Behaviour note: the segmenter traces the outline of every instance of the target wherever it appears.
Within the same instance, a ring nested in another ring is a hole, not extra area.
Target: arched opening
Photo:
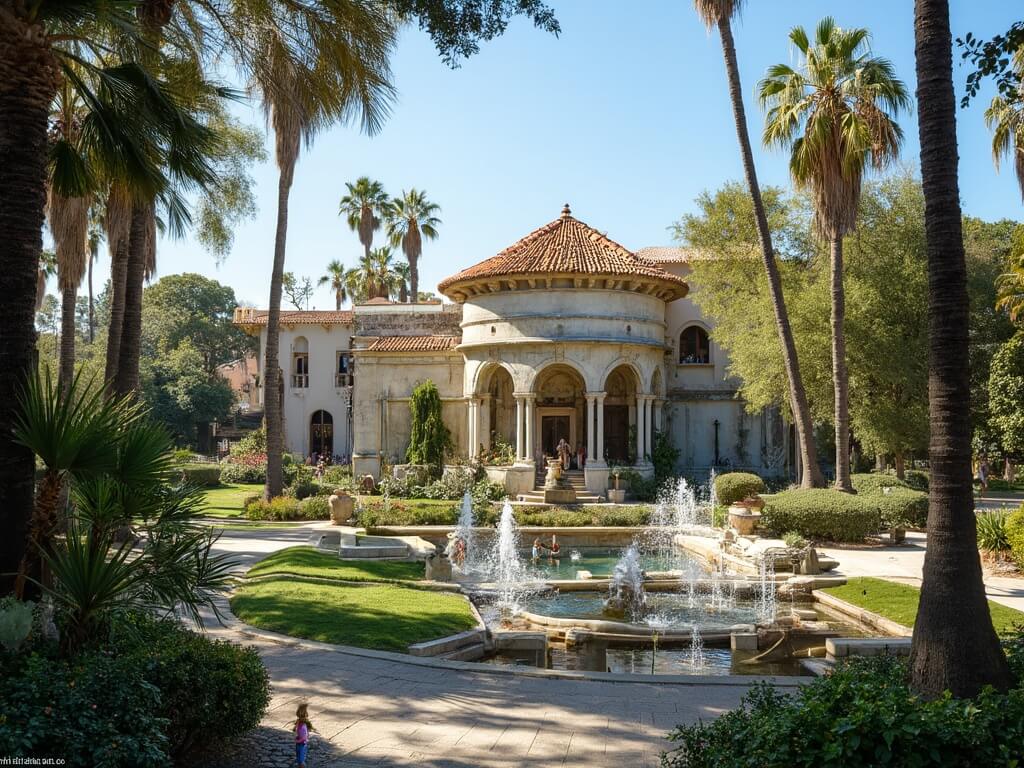
[[[628,365],[619,365],[607,377],[604,388],[606,395],[604,402],[604,439],[603,454],[609,464],[633,464],[636,460],[636,440],[631,438],[630,429],[636,425],[636,413],[638,382],[636,373]]]
[[[309,384],[309,359],[308,342],[305,337],[299,336],[294,341],[292,347],[292,362],[291,366],[292,370],[291,385],[294,388],[308,388]]]
[[[538,459],[557,456],[559,444],[564,440],[568,444],[571,455],[570,469],[578,469],[577,456],[582,453],[587,439],[585,384],[583,379],[577,371],[568,365],[553,365],[543,370],[537,377],[534,387],[536,402],[533,428],[529,433],[535,436],[533,446],[528,446],[528,456]],[[546,462],[539,461],[538,466],[543,467]]]
[[[330,457],[334,456],[333,443],[333,417],[328,411],[318,410],[311,416],[310,427],[310,454],[316,453],[320,456]]]
[[[487,403],[487,430],[482,430],[491,443],[498,441],[516,448],[516,403],[513,395],[514,385],[511,375],[506,369],[495,365],[489,373],[484,390],[489,395]]]
[[[686,365],[710,364],[710,346],[708,333],[705,329],[697,325],[692,325],[682,330],[679,339],[679,363]]]

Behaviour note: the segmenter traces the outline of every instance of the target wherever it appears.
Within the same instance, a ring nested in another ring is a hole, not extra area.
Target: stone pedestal
[[[575,503],[576,499],[575,489],[569,483],[564,476],[560,461],[556,459],[549,459],[543,492],[544,502],[554,504],[567,504]]]
[[[425,561],[425,578],[432,581],[449,582],[452,580],[452,565],[447,555],[442,552],[435,552],[427,557]]]
[[[753,534],[757,526],[761,516],[759,512],[753,512],[748,507],[730,506],[728,510],[728,522],[730,527],[736,530],[739,535],[747,536]]]
[[[354,500],[346,493],[340,493],[336,494],[332,494],[328,499],[331,521],[332,525],[344,525],[353,517],[354,509]]]

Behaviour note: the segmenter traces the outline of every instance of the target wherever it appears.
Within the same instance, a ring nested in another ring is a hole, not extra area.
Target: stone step
[[[475,629],[433,640],[408,645],[408,651],[410,655],[422,657],[431,657],[449,653],[468,647],[478,645],[483,646],[485,639],[484,631],[480,629]]]
[[[444,660],[457,661],[474,661],[483,658],[486,654],[486,649],[483,643],[472,644],[450,652],[438,655],[436,658]]]
[[[592,504],[603,503],[604,499],[599,495],[591,493],[577,492],[574,504]],[[536,503],[544,503],[544,495],[542,491],[540,492],[531,492],[519,494],[517,498],[518,501]]]
[[[827,658],[831,660],[853,656],[877,656],[881,655],[898,656],[910,656],[911,638],[907,637],[878,637],[876,638],[827,638],[825,643]]]
[[[372,559],[395,558],[403,558],[408,557],[409,552],[407,545],[379,545],[377,546],[341,546],[339,549],[339,556],[343,559]]]

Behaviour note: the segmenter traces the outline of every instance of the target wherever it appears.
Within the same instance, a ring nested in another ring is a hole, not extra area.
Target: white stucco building
[[[473,457],[497,437],[515,445],[516,465],[501,472],[511,493],[533,490],[536,466],[563,439],[586,450],[585,483],[596,494],[608,489],[609,467],[630,465],[647,474],[656,432],[667,431],[680,452],[677,471],[702,475],[713,466],[752,469],[767,475],[790,474],[788,429],[777,412],[747,414],[726,371],[728,361],[713,339],[713,329],[688,296],[687,277],[694,254],[680,248],[646,248],[634,253],[573,217],[567,205],[559,217],[497,254],[442,281],[437,288],[453,303],[395,304],[376,300],[347,312],[282,312],[281,363],[285,369],[283,402],[287,449],[296,453],[327,452],[351,459],[356,473],[379,475],[382,462],[403,462],[410,431],[408,400],[415,385],[429,377],[439,387],[446,420],[460,455]],[[264,339],[266,312],[239,308],[235,323]]]

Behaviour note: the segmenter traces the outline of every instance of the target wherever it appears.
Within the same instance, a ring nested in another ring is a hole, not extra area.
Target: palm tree
[[[323,40],[296,41],[282,37],[276,30],[262,35],[263,60],[272,63],[273,79],[257,79],[253,85],[259,93],[275,135],[275,152],[279,173],[277,226],[270,291],[264,367],[264,396],[267,437],[267,473],[264,495],[268,499],[281,495],[283,441],[279,354],[280,309],[285,262],[289,195],[302,140],[309,144],[320,129],[338,120],[346,121],[357,116],[364,131],[375,134],[387,115],[393,95],[388,58],[395,39],[394,20],[377,7],[344,4],[328,6],[341,15],[333,35]],[[305,42],[300,48],[290,47]]]
[[[746,120],[737,60],[730,22],[742,6],[742,0],[694,0],[696,12],[709,29],[717,27],[721,39],[736,130],[739,141],[746,182],[752,197],[771,303],[773,307],[788,384],[793,419],[798,438],[802,471],[801,486],[806,488],[824,486],[824,480],[819,467],[812,423],[806,393],[801,376],[795,343],[782,291],[781,280],[755,169]]]
[[[395,264],[392,270],[395,277],[395,283],[398,293],[398,301],[401,303],[407,303],[410,299],[411,267],[408,262],[400,262]]]
[[[327,265],[326,272],[318,281],[318,285],[330,285],[331,290],[335,293],[336,310],[341,310],[342,304],[346,301],[349,296],[348,289],[346,282],[346,269],[339,260],[333,260]]]
[[[395,270],[396,265],[394,261],[392,248],[382,247],[372,251],[370,255],[370,274],[373,287],[373,294],[369,298],[382,298],[391,299],[393,295],[399,288],[399,276]]]
[[[761,106],[768,106],[763,143],[790,149],[790,171],[797,187],[811,190],[815,205],[815,224],[819,235],[830,243],[831,310],[834,405],[836,488],[851,493],[849,442],[848,376],[845,346],[845,296],[843,284],[843,237],[855,228],[865,167],[883,168],[897,156],[903,135],[893,116],[910,105],[905,85],[896,77],[890,61],[870,55],[868,30],[861,28],[846,30],[837,27],[833,18],[825,17],[817,25],[813,45],[803,27],[794,27],[788,36],[803,58],[803,66],[798,70],[784,64],[773,65],[759,85]]]
[[[1016,323],[1024,311],[1024,257],[1020,257],[1010,264],[1008,271],[999,275],[996,281],[997,293],[996,309],[1003,309],[1007,310],[1011,321]]]
[[[357,179],[355,183],[346,183],[348,193],[341,198],[339,206],[339,216],[344,216],[350,229],[357,232],[366,257],[370,257],[374,233],[390,215],[390,200],[381,183],[364,176]]]
[[[436,239],[438,235],[437,228],[442,222],[437,215],[440,211],[440,207],[427,199],[425,191],[419,191],[413,188],[392,201],[387,227],[388,235],[393,247],[401,246],[410,268],[409,293],[413,302],[417,301],[418,289],[418,260],[422,253],[422,241],[424,237],[430,240]]]
[[[100,242],[103,236],[100,224],[96,218],[95,211],[90,213],[90,222],[88,236],[88,249],[89,253],[87,273],[88,295],[88,340],[91,345],[95,340],[95,328],[96,324],[95,315],[93,268],[95,263],[98,258]]]
[[[915,0],[915,28],[918,120],[929,276],[929,334],[930,494],[928,534],[919,609],[914,626],[910,663],[912,686],[925,697],[939,697],[946,689],[958,697],[975,697],[987,684],[1006,691],[1012,678],[989,615],[978,552],[971,474],[970,383],[968,365],[969,304],[959,196],[955,98],[952,77],[952,47],[948,0]]]
[[[1022,196],[1024,198],[1024,103],[1020,99],[1010,100],[1001,95],[996,95],[992,100],[984,115],[986,124],[993,132],[992,152],[995,166],[998,172],[1003,157],[1011,158]],[[1024,77],[1024,49],[1019,49],[1013,54],[1012,65],[1019,76]]]

